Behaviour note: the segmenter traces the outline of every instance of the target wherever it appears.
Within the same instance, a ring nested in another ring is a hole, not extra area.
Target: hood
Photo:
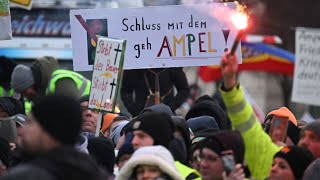
[[[32,71],[34,76],[36,89],[37,89],[38,93],[44,95],[49,82],[51,78],[52,73],[56,70],[58,69],[58,60],[53,57],[46,56],[41,58],[40,58],[33,62],[31,68]]]
[[[218,104],[218,103],[211,98],[212,99],[205,99],[200,97],[191,107],[187,114],[186,113],[185,119],[187,120],[191,118],[202,116],[210,116],[214,118],[218,124],[220,129],[228,129],[231,127],[228,127],[227,119],[223,110]]]
[[[127,163],[123,166],[115,180],[119,180],[130,179],[134,173],[135,170],[137,166],[142,165],[148,165],[157,166],[162,172],[166,174],[170,177],[175,180],[182,180],[183,178],[178,171],[175,165],[175,163],[171,153],[164,147],[162,146],[145,146],[147,147],[142,147],[135,151],[134,153]]]

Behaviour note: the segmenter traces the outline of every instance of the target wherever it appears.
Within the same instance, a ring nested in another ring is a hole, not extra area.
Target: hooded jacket
[[[35,82],[35,87],[40,96],[45,95],[46,91],[47,88],[51,79],[52,73],[56,70],[58,70],[58,60],[52,57],[46,56],[41,58],[40,58],[33,62],[31,68]],[[76,85],[74,81],[72,79],[68,78],[65,78],[61,79],[56,83],[55,94],[70,94],[72,97],[79,98],[78,90]]]
[[[156,166],[160,169],[161,172],[167,175],[172,179],[177,180],[182,180],[183,178],[179,173],[176,167],[175,168],[175,163],[173,158],[171,154],[165,147],[161,146],[149,146],[145,147],[142,147],[135,151],[132,156],[129,160],[121,170],[116,178],[116,180],[126,180],[131,178],[135,178],[136,177],[132,177],[137,166],[141,165],[145,165]]]
[[[44,58],[40,58],[33,62],[30,68],[31,68],[35,82],[35,87],[37,92],[42,95],[45,95],[46,89],[51,78],[52,73],[56,70],[58,69],[58,60],[52,57],[42,57]]]
[[[245,147],[245,161],[247,164],[253,178],[258,179],[265,179],[269,174],[271,168],[274,155],[283,148],[274,144],[268,134],[265,133],[259,121],[255,115],[253,111],[252,107],[249,102],[245,98],[244,93],[241,86],[239,84],[229,91],[225,91],[220,87],[220,91],[223,99],[226,105],[230,119],[232,123],[232,128],[240,132],[244,141]]]

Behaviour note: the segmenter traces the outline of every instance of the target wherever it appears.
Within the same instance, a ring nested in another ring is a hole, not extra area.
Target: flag
[[[255,43],[241,42],[242,58],[242,64],[239,64],[238,72],[245,71],[261,71],[292,76],[294,71],[294,60],[295,58],[293,54],[287,51],[280,48],[262,43]],[[214,81],[222,77],[221,72],[220,66],[217,65],[213,66],[203,66],[199,68],[199,75],[202,80],[206,82]]]

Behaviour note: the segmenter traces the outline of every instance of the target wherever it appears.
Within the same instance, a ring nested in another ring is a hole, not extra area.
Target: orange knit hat
[[[271,115],[275,115],[283,117],[288,117],[291,122],[297,126],[297,121],[294,115],[289,109],[285,107],[281,107],[281,108],[274,110],[270,112],[269,112],[267,116]]]
[[[118,116],[118,114],[110,113],[108,113],[104,115],[103,120],[103,124],[101,130],[103,132],[107,130],[112,122],[114,118]]]

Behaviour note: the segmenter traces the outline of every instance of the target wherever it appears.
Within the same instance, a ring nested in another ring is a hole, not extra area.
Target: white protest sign
[[[95,109],[104,111],[113,112],[117,101],[117,98],[120,87],[121,78],[123,70],[123,65],[126,42],[123,40],[118,40],[102,37],[98,38],[98,45],[96,49],[95,61],[93,70],[91,90],[89,99],[89,103],[88,108]]]
[[[292,94],[292,101],[312,105],[320,105],[320,44],[320,29],[300,28],[296,28],[295,41],[296,43],[295,48],[296,56],[295,65],[294,78]]]
[[[11,21],[10,12],[9,0],[0,0],[0,28],[1,26],[0,35],[0,40],[8,40],[12,39]]]
[[[96,44],[96,40],[99,35],[120,39],[127,39],[126,59],[124,69],[160,68],[210,65],[219,64],[221,58],[227,49],[231,47],[238,31],[232,22],[230,17],[236,12],[235,3],[227,3],[227,7],[222,3],[211,3],[209,4],[166,6],[159,6],[139,8],[96,9],[80,10],[70,10],[70,17],[73,54],[73,62],[74,70],[79,71],[88,71],[92,69],[94,51]],[[241,57],[240,51],[241,47],[239,46],[236,53],[238,57]]]

